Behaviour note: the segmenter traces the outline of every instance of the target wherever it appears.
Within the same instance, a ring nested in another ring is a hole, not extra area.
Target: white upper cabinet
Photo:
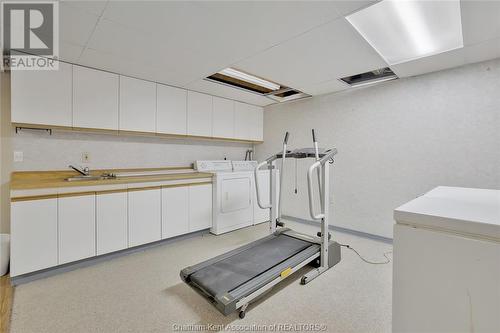
[[[213,96],[213,101],[213,137],[222,138],[234,138],[234,101]]]
[[[159,133],[185,135],[187,134],[187,91],[183,89],[157,84],[157,109],[156,132]]]
[[[59,70],[21,71],[11,71],[11,119],[12,123],[67,127],[127,131],[136,132],[194,136],[255,141],[263,141],[263,109],[259,107],[205,94],[80,66],[59,62]]]
[[[199,136],[212,137],[212,111],[213,107],[212,102],[212,96],[191,91],[188,91],[187,108],[187,134],[190,135]]]
[[[253,131],[253,136],[254,140],[258,141],[262,141],[264,140],[263,133],[263,108],[261,107],[255,106],[254,124]]]
[[[246,140],[263,141],[263,109],[260,107],[247,104],[239,102],[235,102],[234,129],[235,134],[235,138],[240,139]]]
[[[73,68],[73,127],[118,130],[118,126],[119,112],[118,108],[119,96],[119,75],[74,65]]]
[[[150,132],[154,133],[156,129],[156,84],[152,82],[137,79],[123,76],[120,76],[120,98],[119,129],[128,131]]]
[[[11,71],[11,121],[15,123],[22,123],[61,126],[72,126],[72,93],[71,89],[72,83],[72,65],[60,61],[58,70],[25,70]]]

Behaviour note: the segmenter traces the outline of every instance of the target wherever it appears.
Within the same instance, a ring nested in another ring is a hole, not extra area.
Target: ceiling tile
[[[400,77],[408,77],[455,67],[465,65],[464,48],[454,50],[423,58],[391,66],[391,69]]]
[[[234,67],[241,69],[270,80],[293,87],[300,87],[312,85],[323,82],[388,66],[371,46],[365,41],[345,19],[341,18],[306,33],[241,62],[237,63]]]
[[[500,1],[461,1],[461,8],[464,44],[465,46],[470,45],[491,39],[500,38]]]
[[[71,6],[87,12],[90,13],[97,15],[101,15],[103,11],[106,6],[107,0],[103,0],[99,1],[95,0],[90,0],[78,1],[72,0],[70,1],[60,1],[59,3],[64,6]]]
[[[340,13],[344,16],[360,10],[376,3],[380,1],[381,0],[364,1],[366,0],[347,0],[345,1],[333,1],[335,4],[335,6],[339,12]]]
[[[84,48],[83,46],[61,42],[59,44],[59,59],[63,60],[64,61],[73,63],[78,61],[79,58]]]
[[[81,9],[68,5],[68,2],[60,2],[59,12],[59,20],[60,24],[59,29],[59,39],[63,42],[85,46],[95,27],[98,20],[98,16]]]
[[[500,58],[500,37],[499,39],[489,40],[484,42],[469,46],[465,47],[464,51],[466,63],[472,63],[484,61],[493,59]]]
[[[299,87],[298,89],[308,94],[315,96],[344,90],[349,89],[349,86],[337,79],[327,81],[317,84],[315,84],[303,87]]]
[[[86,48],[79,59],[76,63],[77,64],[99,69],[147,80],[156,81],[156,77],[158,70],[155,68],[143,63],[141,64],[134,62],[127,58],[123,57],[116,57],[116,55],[107,53],[89,48]]]
[[[153,58],[158,58],[160,54],[155,54],[150,51],[155,45],[156,40],[151,36],[146,33],[140,32],[127,26],[122,25],[105,19],[102,19],[97,26],[93,35],[88,44],[88,47],[100,51],[117,55],[117,56],[136,60],[136,62],[146,61],[148,62]]]
[[[170,84],[177,85],[183,85],[199,79],[200,73],[210,72],[211,68],[223,66],[220,62],[203,53],[181,48],[172,48],[169,44],[157,39],[153,36],[106,19],[102,19],[97,27],[96,31],[88,45],[93,50],[114,56],[117,61],[121,59],[134,63],[136,68],[126,69],[122,74],[130,74],[131,71],[140,72],[140,68],[144,65],[146,67],[152,67],[157,69],[156,76],[163,75],[160,81]],[[93,66],[99,67],[100,63],[99,59],[93,59],[97,62]]]
[[[199,80],[192,83],[185,87],[188,89],[217,96],[240,101],[251,104],[260,106],[264,106],[275,103],[275,102],[268,98],[252,93],[233,88],[216,83],[205,80]]]
[[[345,87],[336,79],[343,76],[351,75],[387,66],[383,60],[342,16],[366,7],[377,1],[276,1],[272,2],[250,1],[235,2],[217,1],[60,1],[60,55],[61,59],[132,76],[178,86],[186,86],[192,89],[257,105],[272,103],[267,98],[205,81],[201,79],[226,67],[233,66],[263,77],[297,88],[314,95],[337,91]],[[416,75],[498,57],[500,40],[500,1],[461,1],[461,7],[465,48],[393,66],[394,71],[401,77]],[[89,47],[81,52],[91,35]]]
[[[170,52],[175,54],[178,50],[191,51],[201,55],[196,61],[201,63],[211,59],[217,59],[219,66],[210,66],[209,70],[199,74],[198,78],[203,78],[233,63],[245,58],[304,32],[314,27],[334,19],[339,16],[333,2],[256,2],[252,1],[240,2],[217,1],[211,2],[141,2],[113,1],[108,4],[103,16],[107,19],[127,26],[135,30],[151,35],[153,39],[170,47]]]

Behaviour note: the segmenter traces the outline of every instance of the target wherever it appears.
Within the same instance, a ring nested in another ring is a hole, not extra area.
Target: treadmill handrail
[[[325,217],[323,212],[322,212],[318,214],[315,213],[314,206],[314,200],[312,180],[314,170],[320,166],[322,165],[321,160],[319,160],[312,164],[308,170],[307,175],[308,188],[309,206],[310,215],[313,220],[320,220]]]
[[[258,166],[254,169],[254,173],[256,192],[258,206],[262,209],[266,209],[271,208],[271,204],[264,205],[261,200],[260,191],[259,179],[258,174],[259,169],[266,164],[268,164],[268,161],[266,160],[257,165]],[[269,170],[269,172],[272,172],[272,170]]]
[[[320,220],[325,217],[324,211],[318,214],[317,215],[314,209],[314,194],[312,182],[313,173],[315,169],[329,162],[336,153],[337,155],[337,148],[333,148],[327,152],[325,156],[318,160],[309,167],[307,174],[308,189],[309,205],[309,209],[311,218],[315,220]],[[324,209],[324,207],[321,208]]]

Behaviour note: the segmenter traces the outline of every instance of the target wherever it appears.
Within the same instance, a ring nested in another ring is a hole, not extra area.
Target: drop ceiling
[[[206,77],[228,67],[234,67],[310,94],[317,95],[348,89],[338,78],[389,66],[384,60],[348,22],[345,16],[375,3],[377,1],[329,1],[221,2],[119,1],[60,1],[60,58],[66,61],[203,92],[262,106],[276,103],[265,97],[203,80]],[[428,57],[390,66],[399,77],[412,76],[500,57],[500,1],[461,1],[461,7],[464,47]]]

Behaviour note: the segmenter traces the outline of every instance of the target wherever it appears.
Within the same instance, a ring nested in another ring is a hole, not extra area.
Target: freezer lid
[[[394,210],[394,218],[397,223],[411,225],[417,227],[425,227],[440,230],[444,230],[461,234],[466,234],[498,241],[500,241],[500,190],[453,187],[439,186],[419,197],[399,207]]]

